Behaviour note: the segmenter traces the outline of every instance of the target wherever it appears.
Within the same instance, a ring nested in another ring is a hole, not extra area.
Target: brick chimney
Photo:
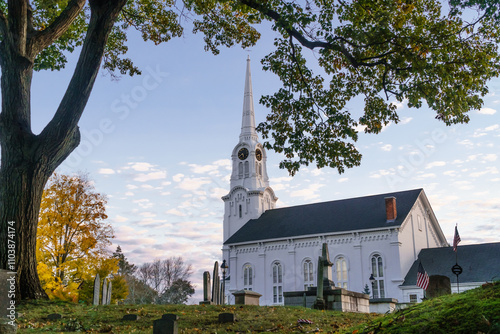
[[[397,216],[396,198],[394,197],[386,197],[385,200],[386,214],[387,222],[393,222],[396,220]]]

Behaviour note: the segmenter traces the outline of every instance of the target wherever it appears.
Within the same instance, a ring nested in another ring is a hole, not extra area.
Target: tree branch
[[[8,3],[8,19],[7,17],[9,31],[12,38],[12,43],[11,47],[18,53],[22,56],[25,56],[26,50],[27,28],[27,24],[28,0],[9,0]]]
[[[8,21],[3,11],[0,10],[0,36],[3,38],[1,39],[5,39],[8,34]]]
[[[89,98],[92,89],[99,69],[109,34],[118,15],[127,1],[125,0],[90,0],[91,16],[87,33],[75,71],[64,96],[54,116],[41,133],[40,138],[45,146],[51,146],[50,150],[44,151],[53,155],[58,159],[64,155],[68,155],[75,148],[79,141],[80,137],[77,125]],[[68,141],[72,141],[73,145],[69,145]]]
[[[40,52],[64,34],[83,8],[85,4],[85,0],[71,0],[66,7],[54,21],[44,30],[35,32],[30,39],[30,52],[32,57],[34,57]]]

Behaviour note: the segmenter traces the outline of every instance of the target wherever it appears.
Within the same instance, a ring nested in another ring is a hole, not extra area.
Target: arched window
[[[244,281],[244,290],[249,290],[251,291],[253,287],[253,269],[251,265],[250,264],[246,264],[244,267],[243,271]]]
[[[239,218],[242,218],[242,206],[240,203],[239,208]]]
[[[383,267],[383,261],[382,257],[378,254],[374,254],[371,258],[371,264],[372,274],[375,280],[372,286],[373,290],[373,298],[385,298],[384,272]]]
[[[239,178],[243,178],[243,164],[244,163],[240,162],[238,167],[239,177]]]
[[[309,287],[314,286],[314,280],[313,265],[312,260],[308,259],[306,260],[305,260],[303,264],[304,284],[304,290],[308,290]]]
[[[280,262],[275,262],[273,265],[273,303],[276,304],[282,304],[283,302],[283,271],[282,266]]]
[[[247,161],[244,162],[245,170],[245,177],[248,177],[249,175],[249,162]]]
[[[341,288],[348,289],[348,279],[347,262],[345,258],[343,257],[338,257],[335,262],[335,266],[337,281],[337,286]]]

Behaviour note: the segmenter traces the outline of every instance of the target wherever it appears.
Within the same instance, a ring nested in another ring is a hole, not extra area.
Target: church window
[[[252,290],[253,282],[253,269],[251,265],[249,264],[248,264],[244,266],[243,274],[244,272],[244,290]]]
[[[280,262],[275,262],[273,265],[273,303],[276,304],[282,304],[283,302],[283,277],[282,266]]]
[[[249,175],[249,162],[247,161],[244,162],[245,170],[245,177],[248,177]]]
[[[241,162],[240,161],[238,169],[239,173],[239,178],[243,178],[243,163]]]
[[[259,163],[258,165],[259,175],[262,175],[262,164]]]
[[[337,279],[337,286],[342,287],[340,288],[348,289],[348,279],[347,262],[345,258],[343,257],[339,257],[336,259],[335,266],[336,273]]]
[[[303,264],[304,284],[304,290],[308,290],[308,287],[314,286],[314,281],[313,264],[311,260],[307,259],[308,260],[305,260]]]
[[[239,218],[242,218],[242,206],[240,203],[239,208]]]
[[[374,298],[385,298],[384,274],[383,265],[383,258],[378,254],[374,254],[371,259],[372,273],[375,280],[373,284],[373,294]]]
[[[418,229],[421,231],[422,231],[422,223],[420,215],[417,216]]]

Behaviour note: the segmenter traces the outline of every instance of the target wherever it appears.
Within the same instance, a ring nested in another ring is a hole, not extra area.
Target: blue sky
[[[160,46],[144,43],[135,34],[130,37],[130,56],[143,71],[143,76],[123,77],[117,81],[100,74],[80,124],[83,135],[82,144],[57,171],[65,173],[87,171],[94,180],[97,191],[108,194],[107,211],[116,236],[111,251],[119,244],[129,260],[138,265],[142,263],[174,256],[181,256],[194,267],[193,281],[197,290],[195,302],[201,297],[202,272],[210,269],[221,256],[223,203],[220,198],[229,191],[230,155],[240,133],[245,69],[247,54],[252,58],[252,76],[257,122],[263,121],[267,112],[258,102],[260,95],[273,93],[280,85],[273,74],[261,71],[260,59],[272,49],[272,38],[266,36],[249,52],[240,48],[222,49],[218,56],[205,52],[201,36],[188,35]],[[401,124],[389,124],[380,135],[362,135],[356,144],[363,156],[362,165],[340,174],[330,169],[304,168],[293,178],[277,167],[282,156],[268,151],[268,173],[280,207],[418,188],[424,188],[448,241],[452,241],[454,226],[458,223],[463,244],[500,241],[500,175],[499,171],[500,121],[500,79],[489,83],[490,94],[486,96],[484,108],[470,113],[470,124],[447,127],[433,118],[435,113],[425,108],[409,110],[404,103],[399,106]],[[36,73],[33,82],[33,129],[38,133],[53,114],[63,94],[74,63],[70,63],[65,71]],[[357,115],[362,106],[354,102],[348,106]]]

